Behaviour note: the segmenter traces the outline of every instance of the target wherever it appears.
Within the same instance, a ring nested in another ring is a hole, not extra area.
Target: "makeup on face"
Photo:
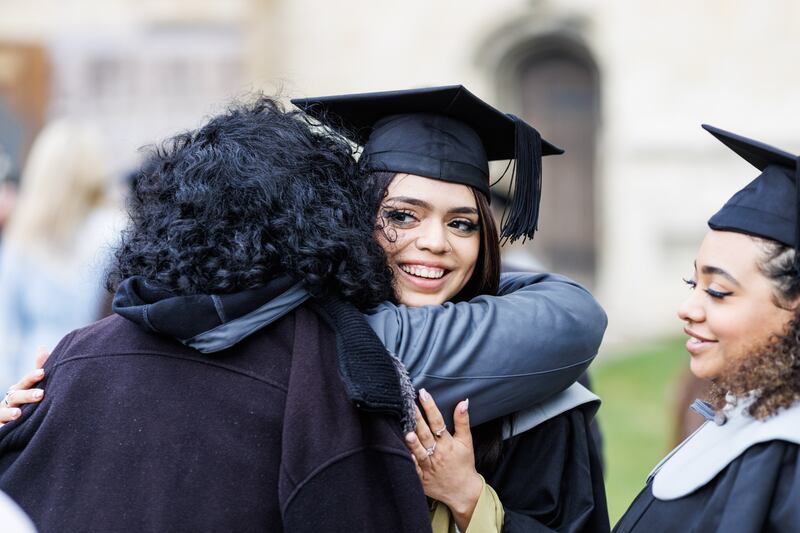
[[[759,271],[758,264],[762,252],[754,239],[741,233],[711,230],[705,237],[698,253],[693,277],[685,280],[692,291],[678,309],[679,318],[685,322],[683,332],[689,337],[685,346],[691,356],[691,371],[700,378],[712,379],[720,374],[733,359],[747,356],[751,347],[763,345],[773,334],[781,333],[793,314],[777,306],[774,301],[771,282]]]
[[[378,223],[384,228],[379,235],[379,241],[386,251],[389,263],[395,272],[398,302],[410,306],[440,304],[452,299],[466,285],[473,273],[480,249],[480,221],[474,194],[468,186],[407,174],[398,174],[390,184],[380,210]]]

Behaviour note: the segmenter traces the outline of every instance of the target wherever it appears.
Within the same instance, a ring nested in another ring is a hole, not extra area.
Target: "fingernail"
[[[469,400],[468,398],[464,401],[463,401],[460,407],[460,412],[462,413],[466,413],[468,410],[469,404]]]
[[[11,414],[12,419],[14,419],[18,418],[21,414],[21,410],[19,409],[15,409]]]
[[[36,389],[32,391],[32,395],[34,399],[38,399],[42,398],[43,394],[43,391],[38,389]]]
[[[42,369],[37,369],[35,373],[36,376],[43,376],[44,374],[44,370]]]
[[[416,438],[414,433],[408,433],[405,438],[405,439],[408,443],[412,443],[415,441],[415,437]]]
[[[423,388],[419,390],[419,396],[421,401],[426,402],[430,401],[431,398],[428,392]]]

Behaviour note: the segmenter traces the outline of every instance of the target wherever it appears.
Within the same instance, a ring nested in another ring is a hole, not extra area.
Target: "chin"
[[[447,301],[446,299],[434,294],[412,294],[408,295],[401,295],[398,302],[410,307],[419,307],[427,305],[440,305]]]
[[[700,379],[709,380],[716,378],[720,373],[722,365],[717,361],[713,360],[715,356],[711,356],[712,361],[707,357],[701,357],[693,356],[690,362],[690,369],[693,375]]]

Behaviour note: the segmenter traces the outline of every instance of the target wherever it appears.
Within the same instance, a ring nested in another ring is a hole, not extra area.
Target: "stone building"
[[[0,0],[0,117],[15,117],[29,129],[7,143],[22,154],[32,132],[48,117],[76,113],[102,122],[115,146],[120,167],[135,163],[135,148],[179,128],[191,127],[231,96],[253,88],[304,96],[461,83],[496,106],[530,120],[548,139],[567,149],[567,155],[546,160],[542,219],[536,240],[512,249],[514,262],[535,261],[590,285],[610,314],[609,344],[681,332],[674,310],[686,293],[680,277],[690,275],[693,256],[705,230],[705,221],[753,172],[698,127],[702,121],[747,134],[800,154],[800,130],[792,125],[800,114],[795,88],[800,82],[800,33],[795,30],[800,4],[787,0],[760,2],[733,0],[646,2],[631,0],[408,0],[401,2],[359,0],[37,0]],[[23,52],[41,66],[26,73],[9,65]],[[8,129],[0,126],[0,142]]]

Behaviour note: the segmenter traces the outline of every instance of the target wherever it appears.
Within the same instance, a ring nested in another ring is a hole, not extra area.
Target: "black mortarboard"
[[[714,230],[733,231],[774,240],[796,249],[795,269],[800,265],[800,218],[797,213],[800,208],[800,158],[777,148],[707,125],[702,125],[705,129],[744,159],[760,170],[761,174],[736,194],[715,214],[708,221],[709,226]]]
[[[291,101],[308,114],[335,129],[363,147],[362,155],[370,169],[408,173],[472,186],[489,198],[489,160],[516,159],[513,179],[514,197],[501,226],[501,235],[513,241],[522,236],[532,238],[537,227],[541,185],[541,159],[543,155],[562,154],[562,150],[543,140],[536,130],[517,117],[500,112],[459,85],[429,88],[297,99]]]

